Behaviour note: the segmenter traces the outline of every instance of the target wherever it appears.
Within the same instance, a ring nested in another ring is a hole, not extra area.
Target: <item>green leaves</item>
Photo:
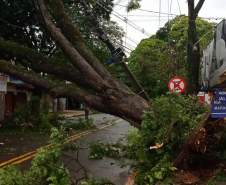
[[[197,98],[192,96],[185,96],[173,94],[168,95],[155,98],[152,102],[152,108],[145,112],[143,119],[142,125],[140,130],[136,130],[131,133],[128,138],[129,145],[128,146],[128,151],[138,163],[136,166],[138,172],[137,183],[139,185],[147,184],[148,185],[152,185],[161,182],[164,184],[165,180],[169,180],[168,177],[171,177],[172,173],[177,169],[172,165],[172,161],[179,151],[181,146],[192,129],[201,121],[207,110],[207,108],[202,105],[198,102]],[[156,150],[149,150],[149,146],[154,146],[158,143],[163,143],[163,147]]]
[[[89,159],[101,159],[105,157],[116,158],[120,158],[121,156],[121,152],[122,154],[121,147],[120,149],[119,145],[115,144],[106,144],[99,142],[98,143],[94,143],[90,145],[90,148]]]
[[[38,185],[42,184],[55,185],[70,185],[69,171],[65,168],[60,160],[61,153],[63,148],[62,143],[64,140],[64,131],[53,128],[50,141],[51,147],[48,147],[40,149],[33,160],[32,159],[31,168],[28,170],[23,172],[18,169],[14,167],[10,167],[5,169],[0,169],[0,185]]]
[[[181,76],[185,78],[187,75],[187,65],[186,60],[187,40],[188,18],[185,16],[179,16],[174,19],[170,21],[163,27],[158,30],[156,34],[150,38],[142,40],[135,50],[131,54],[129,61],[129,66],[147,92],[149,93],[150,97],[156,97],[164,94],[168,91],[167,86],[169,80],[174,76]],[[213,34],[211,30],[213,29],[213,24],[199,18],[197,20],[197,28],[199,35],[201,48],[205,48],[212,38]]]
[[[127,8],[128,13],[129,11],[134,10],[140,8],[140,1],[142,0],[131,0],[128,5]]]

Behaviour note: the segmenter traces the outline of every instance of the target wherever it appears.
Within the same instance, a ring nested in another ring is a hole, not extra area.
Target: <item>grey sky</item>
[[[159,27],[164,25],[168,20],[168,18],[172,20],[172,16],[168,17],[168,15],[164,14],[161,15],[160,24],[159,26],[159,13],[154,13],[136,10],[128,13],[128,22],[134,26],[138,28],[138,30],[134,29],[131,25],[127,25],[127,34],[128,38],[126,40],[124,44],[129,48],[134,49],[137,43],[139,43],[141,39],[146,38],[150,35],[154,34],[158,29]],[[206,0],[204,5],[199,15],[199,16],[204,17],[226,17],[226,0]],[[180,7],[180,9],[178,5],[177,0],[172,0],[172,7],[170,12],[170,4],[171,0],[161,0],[161,12],[165,13],[180,14],[180,12],[187,15],[187,0],[178,0]],[[129,0],[115,0],[116,5],[115,6],[114,11],[112,16],[112,20],[117,21],[120,26],[126,31],[126,23],[119,18],[120,17],[119,14],[125,16],[126,18],[127,14],[125,7],[119,5],[127,5]],[[141,9],[159,12],[159,5],[160,0],[142,0]],[[218,22],[221,20],[215,20]],[[169,1],[169,6],[167,5]],[[145,34],[142,33],[143,30]],[[116,16],[114,15],[118,15],[118,17]]]

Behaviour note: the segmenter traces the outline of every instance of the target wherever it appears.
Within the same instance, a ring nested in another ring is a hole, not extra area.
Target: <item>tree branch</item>
[[[82,75],[82,74],[71,65],[66,63],[60,64],[63,62],[57,58],[49,58],[28,47],[22,46],[14,42],[8,41],[7,41],[0,39],[0,56],[8,60],[16,58],[16,62],[20,62],[23,66],[28,67],[32,69],[37,72],[42,72],[47,73],[53,75],[57,78],[59,78],[63,80],[67,80],[75,83],[79,85],[87,87],[89,85],[84,82],[84,79]]]
[[[105,112],[108,111],[105,104],[103,102],[102,98],[99,97],[91,94],[82,89],[81,89],[74,85],[70,85],[55,83],[54,82],[47,79],[42,78],[41,76],[31,71],[28,71],[21,67],[16,66],[4,60],[0,60],[0,72],[16,77],[21,80],[27,83],[31,84],[44,90],[50,94],[56,97],[70,97],[75,99],[76,101],[84,103],[85,102],[89,107],[94,108],[97,110]]]
[[[202,7],[205,1],[206,0],[199,0],[199,1],[196,6],[195,9],[195,13],[197,17],[198,15],[198,14]]]
[[[78,28],[72,22],[72,21],[65,11],[63,3],[61,0],[47,0],[52,10],[53,10],[52,13],[55,19],[63,32],[67,38],[81,54],[94,69],[100,74],[102,78],[106,79],[108,78],[112,78],[111,74],[109,72],[99,61],[94,55],[91,50],[90,50],[86,47],[85,42]]]
[[[61,32],[59,28],[57,28],[51,20],[51,17],[43,0],[36,0],[38,1],[39,9],[42,15],[47,29],[51,35],[52,37],[61,48],[64,52],[66,56],[70,59],[71,63],[81,72],[81,74],[85,75],[86,77],[85,81],[91,86],[98,91],[104,91],[102,90],[108,87],[108,85],[101,77],[87,62],[79,53],[68,40]]]

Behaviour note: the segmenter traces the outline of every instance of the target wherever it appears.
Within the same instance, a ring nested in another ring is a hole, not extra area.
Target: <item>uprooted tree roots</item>
[[[224,149],[222,145],[225,141],[226,123],[225,119],[211,119],[209,115],[208,115],[199,125],[188,137],[179,154],[174,161],[174,165],[180,170],[176,176],[185,184],[191,184],[196,183],[200,181],[208,181],[208,179],[212,177],[217,170],[224,167],[224,161],[222,153]]]

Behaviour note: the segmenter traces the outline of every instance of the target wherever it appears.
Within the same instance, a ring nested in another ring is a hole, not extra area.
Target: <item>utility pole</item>
[[[189,89],[189,93],[194,93],[198,92],[199,88],[199,73],[201,56],[200,53],[200,47],[199,42],[196,25],[196,20],[198,16],[198,14],[202,7],[205,1],[206,0],[199,0],[196,6],[195,4],[195,0],[188,0],[188,37],[187,54],[188,74],[188,79],[189,79],[188,83]]]
[[[82,2],[82,3],[90,20],[89,20],[92,25],[91,26],[98,35],[99,39],[106,44],[111,53],[113,62],[121,65],[123,69],[126,73],[130,80],[133,84],[136,89],[137,93],[138,93],[144,98],[147,100],[150,100],[150,98],[146,91],[144,89],[136,78],[135,76],[130,70],[125,62],[123,62],[123,58],[126,56],[122,48],[116,48],[112,43],[104,31],[100,28],[99,23],[93,14],[92,11],[87,2],[83,1]]]

